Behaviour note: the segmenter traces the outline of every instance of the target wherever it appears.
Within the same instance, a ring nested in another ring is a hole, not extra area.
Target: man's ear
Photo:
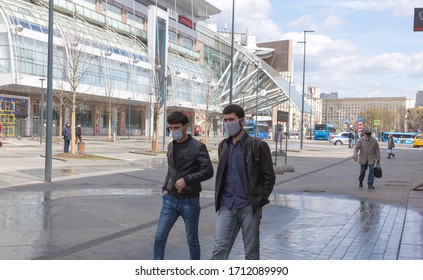
[[[241,126],[244,126],[245,122],[245,118],[241,118],[240,120],[239,118],[239,122]]]

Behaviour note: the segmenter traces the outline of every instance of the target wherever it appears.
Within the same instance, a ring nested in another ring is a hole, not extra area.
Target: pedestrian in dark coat
[[[392,134],[388,135],[387,145],[388,151],[388,159],[390,159],[392,154],[393,159],[394,157],[395,159],[395,154],[393,154],[393,150],[395,147],[395,143],[393,142],[395,142],[392,135],[390,135]]]
[[[63,128],[62,131],[64,142],[64,153],[68,153],[69,151],[69,146],[71,138],[71,134],[70,125],[68,121]]]
[[[245,259],[252,260],[260,260],[260,223],[262,216],[262,208],[270,202],[269,197],[273,189],[276,180],[270,149],[266,142],[251,136],[244,130],[245,116],[243,108],[235,104],[230,104],[223,109],[223,118],[226,132],[229,137],[223,140],[219,145],[219,161],[216,173],[215,190],[215,208],[218,214],[216,225],[215,242],[211,260],[227,260],[240,229],[242,232],[242,237],[244,245]]]

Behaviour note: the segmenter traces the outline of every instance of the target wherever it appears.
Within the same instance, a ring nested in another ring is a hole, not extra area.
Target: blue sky
[[[257,36],[257,42],[262,42],[286,39],[293,39],[294,69],[294,80],[297,90],[301,93],[302,81],[303,44],[296,43],[304,39],[303,30],[314,30],[314,33],[307,33],[306,66],[306,86],[320,86],[322,93],[338,92],[340,98],[355,97],[380,97],[403,96],[415,99],[416,92],[423,89],[423,32],[413,32],[414,8],[423,8],[422,0],[235,0],[235,32],[248,32]],[[231,25],[232,1],[228,0],[209,1],[222,10],[221,14],[213,17],[212,21],[217,24],[219,29],[224,29],[225,23],[230,31]]]

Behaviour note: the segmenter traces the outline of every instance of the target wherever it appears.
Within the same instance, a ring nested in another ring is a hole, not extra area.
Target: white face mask
[[[239,122],[239,120],[231,122],[227,122],[224,124],[225,126],[226,131],[230,137],[235,136],[240,132],[242,128]]]
[[[182,130],[174,130],[170,132],[173,139],[177,141],[181,139],[182,139],[183,135],[183,134]]]

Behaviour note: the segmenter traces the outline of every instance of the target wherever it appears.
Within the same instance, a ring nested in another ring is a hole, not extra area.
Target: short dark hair
[[[176,112],[172,112],[167,118],[167,123],[170,124],[179,124],[179,123],[183,125],[187,124],[189,121],[188,116],[183,113],[179,111],[174,111]]]
[[[232,104],[228,105],[224,108],[222,113],[226,115],[228,114],[235,113],[236,116],[240,119],[245,117],[245,115],[244,111],[242,107],[236,104]]]

